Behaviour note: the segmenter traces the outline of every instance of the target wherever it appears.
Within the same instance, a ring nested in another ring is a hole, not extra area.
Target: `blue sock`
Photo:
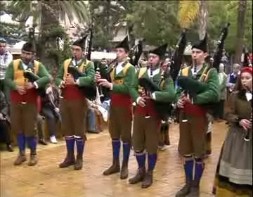
[[[115,159],[119,159],[120,148],[121,144],[120,140],[112,140],[113,155],[114,160]]]
[[[83,155],[85,142],[84,143],[84,139],[80,137],[81,138],[75,138],[77,149],[77,154],[79,155]]]
[[[66,136],[65,138],[67,150],[68,153],[74,153],[74,150],[75,140],[73,136]]]
[[[192,157],[187,159],[186,158],[184,166],[185,174],[187,180],[192,180],[193,178],[193,171],[194,161]]]
[[[23,133],[19,133],[18,135],[17,133],[17,141],[20,153],[25,151],[25,147],[26,143],[25,137]]]
[[[130,152],[131,146],[129,143],[123,143],[123,162],[124,162],[128,163],[129,159]]]
[[[142,152],[143,153],[137,153],[135,154],[138,165],[138,168],[144,168],[145,167],[146,155],[146,154]]]
[[[157,154],[148,154],[148,171],[153,171],[155,167],[157,159]]]
[[[32,154],[36,154],[37,140],[37,138],[33,136],[28,136],[30,137],[26,137],[28,146],[30,149]]]
[[[201,178],[204,170],[204,163],[202,159],[195,159],[195,164],[194,169],[195,167],[195,173],[193,179],[193,180],[198,181],[200,181]]]

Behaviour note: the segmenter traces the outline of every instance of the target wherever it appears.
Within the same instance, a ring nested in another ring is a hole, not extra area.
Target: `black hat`
[[[85,47],[85,44],[87,36],[86,34],[86,36],[82,38],[75,41],[72,45],[78,46],[82,48],[82,51]]]
[[[204,39],[199,41],[199,42],[196,43],[192,46],[192,50],[194,48],[202,50],[203,52],[207,52],[207,47],[208,49],[207,44],[207,34],[206,32]]]
[[[151,53],[158,55],[159,57],[163,57],[165,55],[168,44],[164,44],[164,45],[158,47],[148,52]]]
[[[22,48],[22,50],[30,52],[35,52],[35,47],[33,43],[32,42],[28,42],[24,44]]]
[[[7,43],[6,39],[5,39],[1,37],[0,38],[0,43]]]
[[[122,41],[114,48],[123,48],[127,51],[131,50],[129,48],[128,40],[128,36],[126,36],[123,41]]]

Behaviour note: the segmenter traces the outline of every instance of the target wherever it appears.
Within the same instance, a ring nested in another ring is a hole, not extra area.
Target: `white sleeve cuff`
[[[111,82],[110,90],[113,90],[113,84]]]
[[[142,98],[140,97],[139,96],[136,100],[137,105],[138,104],[140,99]]]
[[[60,83],[59,88],[61,88],[64,83],[63,79]]]
[[[151,94],[151,98],[154,100],[156,100],[155,92]]]
[[[78,79],[77,78],[76,83],[79,87],[80,83],[80,80]]]
[[[33,83],[36,89],[40,88],[39,87],[37,83],[38,82],[35,82]]]

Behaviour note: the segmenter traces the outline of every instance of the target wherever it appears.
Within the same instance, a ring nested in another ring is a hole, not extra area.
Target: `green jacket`
[[[43,64],[39,62],[39,66],[37,74],[37,75],[41,78],[36,81],[38,88],[44,88],[50,81],[50,75]],[[10,89],[15,90],[16,88],[16,83],[14,81],[14,66],[13,62],[15,61],[14,59],[9,65],[6,71],[5,77],[5,81],[8,87],[9,85]],[[18,66],[18,69],[24,71],[23,65],[21,60]]]
[[[84,77],[80,77],[78,78],[79,82],[79,86],[91,86],[94,82],[95,75],[94,64],[92,61],[88,61],[88,63],[84,65],[83,72],[85,75]],[[64,67],[66,63],[69,59],[68,59],[64,61],[64,62],[60,68],[56,77],[56,78],[55,82],[58,87],[64,79]],[[83,63],[83,61],[81,61],[78,65],[77,63],[77,67],[80,67]],[[69,66],[68,64],[67,66]]]
[[[161,91],[157,91],[153,92],[154,94],[155,101],[164,102],[173,102],[175,98],[176,94],[173,81],[170,77],[166,78],[164,81],[162,80],[161,69],[160,72],[157,74],[153,76],[153,81],[156,85],[160,87]],[[135,90],[134,88],[132,93],[131,91],[131,95],[134,101],[136,101],[139,96],[138,90],[139,86],[138,80],[140,71],[142,68],[138,70],[135,76],[135,81],[134,79],[135,85]],[[149,78],[147,69],[142,76],[139,77],[143,78]]]
[[[205,90],[201,92],[196,95],[197,96],[193,98],[193,103],[196,104],[203,104],[214,103],[219,101],[219,91],[220,91],[218,75],[217,71],[215,68],[211,68],[208,73],[205,80],[199,83],[202,85],[202,88],[200,88]],[[197,74],[195,80],[199,80],[203,73],[205,69],[208,65],[204,64],[203,66]],[[189,78],[190,76],[193,80],[193,75],[191,69],[191,67],[187,67],[180,71],[179,77],[180,76],[183,76],[183,73],[184,69],[189,69],[188,76]],[[183,90],[179,87],[177,90],[177,100],[178,100]]]
[[[129,63],[126,63],[130,65],[126,65],[124,66],[129,66],[125,71],[124,68],[117,74],[116,73],[116,68],[112,69],[113,74],[114,76],[114,80],[113,79],[111,79],[113,84],[112,93],[127,94],[131,94],[131,93],[135,87],[134,86],[135,69],[134,66]],[[114,83],[114,81],[115,80],[123,80],[123,82],[122,84],[118,84]],[[108,69],[109,72],[110,68],[110,66]]]

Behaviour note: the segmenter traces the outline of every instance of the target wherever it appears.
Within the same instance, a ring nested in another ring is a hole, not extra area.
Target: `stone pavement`
[[[140,197],[144,196],[165,197],[172,197],[184,183],[184,176],[181,159],[178,154],[177,148],[178,138],[178,125],[172,125],[170,131],[171,144],[164,152],[159,152],[159,156],[154,176],[154,183],[150,188],[142,189],[139,184],[135,185],[130,185],[127,180],[121,180],[118,174],[103,177],[102,173],[111,163],[111,142],[107,131],[97,134],[88,134],[88,140],[85,147],[84,166],[83,170],[79,171],[74,171],[72,167],[65,169],[58,168],[58,164],[65,158],[65,146],[62,140],[57,145],[51,144],[47,146],[43,146],[39,145],[38,150],[39,163],[36,166],[30,167],[25,163],[20,166],[14,166],[13,163],[17,154],[17,148],[13,154],[5,151],[1,151],[0,174],[1,172],[0,193],[0,197],[116,197],[120,196],[125,197]],[[216,166],[222,144],[227,131],[227,127],[224,122],[213,124],[213,130],[212,155],[206,159],[206,166],[201,185],[201,197],[207,197],[212,196],[211,193]],[[137,165],[132,151],[129,166],[130,178],[136,173]]]

